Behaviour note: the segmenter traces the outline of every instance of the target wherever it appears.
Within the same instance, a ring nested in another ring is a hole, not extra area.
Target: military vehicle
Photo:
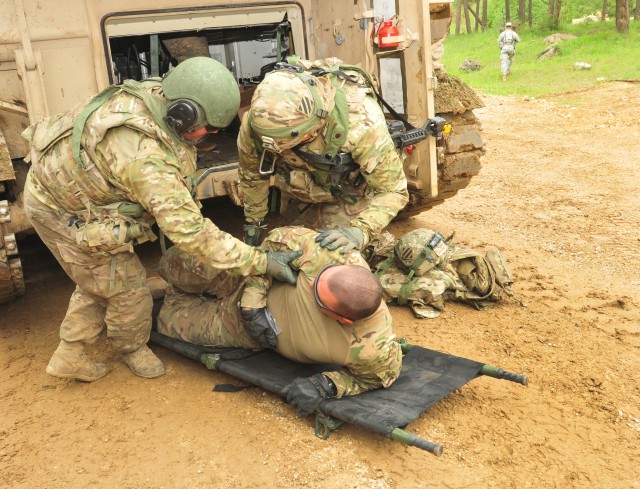
[[[479,131],[480,126],[471,109],[482,105],[469,88],[439,69],[443,40],[448,33],[452,15],[451,0],[298,0],[294,1],[244,0],[149,0],[100,2],[96,0],[0,0],[0,206],[0,304],[24,293],[24,280],[16,237],[33,231],[22,209],[22,190],[29,165],[22,160],[29,153],[26,141],[19,135],[27,126],[44,117],[58,114],[88,99],[110,84],[163,75],[184,58],[199,55],[211,56],[226,65],[236,77],[243,98],[239,118],[249,105],[254,87],[274,64],[293,54],[309,60],[336,56],[373,74],[383,98],[416,129],[437,113],[452,123],[453,132],[438,140],[430,135],[418,143],[400,148],[412,198],[402,217],[419,213],[457,194],[479,170],[484,147]],[[234,125],[200,153],[199,167],[211,169],[198,186],[198,196],[202,199],[231,195],[237,176],[237,154],[235,143],[238,125]]]

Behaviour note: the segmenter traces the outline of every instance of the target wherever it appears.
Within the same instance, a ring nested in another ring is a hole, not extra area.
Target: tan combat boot
[[[165,370],[164,366],[160,359],[145,345],[144,345],[134,352],[124,354],[123,357],[124,362],[129,366],[133,373],[141,377],[148,378],[155,378],[164,374]]]
[[[149,287],[153,300],[157,300],[161,299],[165,296],[167,291],[170,286],[169,283],[159,276],[154,276],[147,278],[147,286]]]
[[[102,377],[108,373],[109,369],[106,364],[92,362],[84,353],[84,344],[78,341],[74,342],[69,342],[62,340],[51,358],[46,370],[46,374],[56,377],[66,379],[75,379],[88,382],[94,381]]]

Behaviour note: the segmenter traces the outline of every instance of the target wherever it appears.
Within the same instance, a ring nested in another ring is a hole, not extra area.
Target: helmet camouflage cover
[[[187,59],[178,65],[165,76],[162,83],[164,96],[170,101],[185,99],[196,103],[199,111],[204,109],[204,118],[200,113],[198,119],[206,120],[207,124],[217,128],[223,128],[228,126],[237,114],[240,104],[240,92],[234,76],[226,67],[219,62],[211,58],[201,56]]]
[[[293,147],[302,142],[306,136],[318,130],[322,127],[324,119],[333,109],[334,105],[333,96],[334,91],[330,81],[321,77],[317,78],[312,75],[301,74],[288,70],[278,70],[268,74],[265,78],[257,87],[253,96],[249,115],[251,128],[255,135],[260,138],[272,138],[277,145],[277,150],[288,149]]]
[[[394,248],[395,260],[397,264],[404,272],[409,273],[414,270],[416,276],[422,276],[449,258],[452,251],[447,245],[443,237],[438,233],[432,230],[425,228],[419,228],[409,232],[399,239]]]

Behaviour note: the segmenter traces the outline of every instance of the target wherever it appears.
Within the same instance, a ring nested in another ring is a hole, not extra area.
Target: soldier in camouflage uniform
[[[271,282],[269,277],[232,277],[223,270],[214,270],[179,250],[170,249],[161,261],[160,274],[175,287],[169,289],[158,317],[158,332],[188,342],[211,346],[232,346],[252,349],[271,348],[290,360],[307,363],[329,363],[344,366],[342,370],[296,379],[289,388],[288,399],[302,416],[313,411],[322,398],[352,395],[371,389],[391,386],[401,371],[401,350],[390,327],[392,320],[386,305],[381,300],[381,289],[361,255],[354,250],[345,254],[320,247],[316,240],[318,233],[305,228],[286,227],[276,229],[269,233],[262,246],[273,251],[302,251],[302,256],[290,262],[299,272],[296,287]]]
[[[37,232],[76,285],[60,330],[61,341],[46,370],[49,375],[93,382],[107,373],[107,365],[92,362],[84,354],[84,345],[93,342],[106,326],[108,336],[133,372],[142,377],[153,378],[165,373],[162,363],[146,346],[150,334],[152,301],[143,266],[133,251],[133,245],[155,238],[149,227],[155,222],[173,242],[213,267],[228,269],[243,275],[269,273],[292,281],[296,280],[287,264],[293,256],[277,256],[249,246],[221,231],[209,220],[203,218],[192,196],[196,166],[195,142],[206,134],[228,125],[237,112],[240,100],[238,87],[233,77],[223,65],[209,58],[191,58],[179,65],[164,78],[109,87],[85,104],[59,116],[46,119],[28,128],[23,134],[31,143],[31,165],[24,191],[25,210]]]
[[[362,248],[393,219],[408,202],[407,182],[403,170],[403,164],[388,132],[384,115],[375,98],[366,73],[345,66],[336,58],[313,62],[289,58],[289,65],[268,74],[255,90],[250,109],[243,119],[238,137],[240,185],[244,200],[245,226],[245,242],[257,244],[264,229],[263,221],[267,213],[271,176],[282,195],[281,211],[289,218],[287,222],[313,227],[336,228],[318,235],[320,245],[344,251]]]
[[[509,75],[515,53],[516,46],[521,40],[518,34],[513,29],[513,25],[510,21],[505,24],[505,30],[499,35],[498,40],[500,51],[500,55],[502,80],[506,82]]]

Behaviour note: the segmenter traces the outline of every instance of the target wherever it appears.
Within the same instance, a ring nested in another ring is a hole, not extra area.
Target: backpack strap
[[[72,150],[75,161],[86,171],[92,168],[93,164],[88,166],[80,159],[80,152],[81,138],[87,119],[113,95],[122,88],[118,85],[113,85],[108,87],[90,100],[89,102],[78,116],[75,123],[72,134]]]
[[[395,262],[395,257],[392,253],[392,255],[388,257],[378,265],[374,274],[376,277],[380,278],[380,276],[390,268]]]
[[[397,301],[398,305],[404,305],[408,303],[408,298],[410,294],[414,288],[418,280],[418,277],[411,278],[402,285],[398,293]]]

